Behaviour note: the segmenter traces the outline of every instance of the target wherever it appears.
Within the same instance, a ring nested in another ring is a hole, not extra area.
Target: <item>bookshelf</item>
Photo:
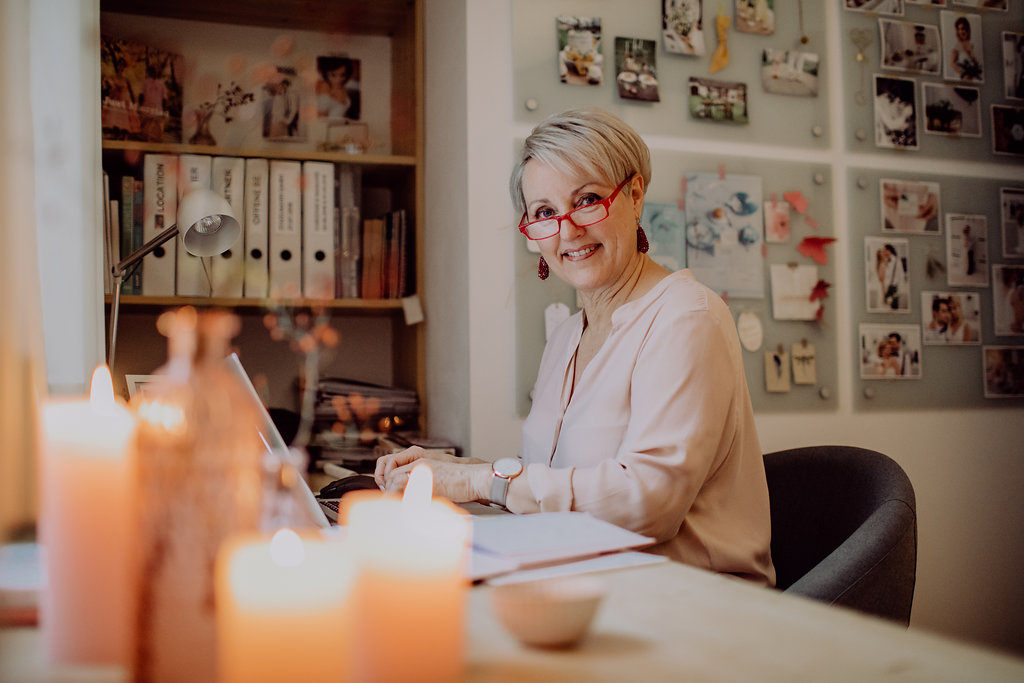
[[[250,67],[264,58],[309,67],[309,58],[318,54],[345,54],[362,60],[362,121],[369,126],[372,145],[365,154],[318,150],[315,131],[299,142],[263,140],[260,136],[223,128],[216,134],[217,146],[187,143],[191,133],[187,116],[183,118],[182,143],[102,140],[103,167],[110,173],[112,190],[116,175],[138,171],[145,154],[191,154],[347,164],[359,170],[363,190],[361,206],[370,192],[385,193],[392,208],[406,211],[414,247],[411,256],[413,296],[423,297],[423,44],[423,4],[421,0],[380,0],[370,3],[353,0],[261,0],[215,3],[206,1],[102,0],[100,21],[103,34],[145,43],[184,55],[189,69],[201,69],[205,61],[226,62],[243,55]],[[407,325],[401,299],[339,298],[312,302],[297,298],[286,302],[255,298],[121,295],[115,382],[123,382],[124,374],[146,374],[161,365],[165,357],[165,342],[155,330],[156,317],[166,309],[182,305],[231,309],[242,319],[242,333],[234,340],[247,371],[265,382],[265,398],[270,406],[296,409],[300,356],[284,343],[271,340],[262,320],[272,306],[286,304],[295,310],[311,304],[327,309],[342,341],[321,364],[321,376],[337,376],[416,389],[425,416],[426,386],[424,324]],[[184,113],[190,108],[189,79],[184,78]],[[291,43],[291,53],[282,55],[279,42]],[[230,73],[244,81],[245,74]]]

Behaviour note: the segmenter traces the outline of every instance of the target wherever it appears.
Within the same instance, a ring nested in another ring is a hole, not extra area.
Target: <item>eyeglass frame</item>
[[[539,219],[525,223],[521,222],[528,216],[525,211],[519,225],[519,231],[532,241],[537,241],[550,238],[560,233],[562,220],[569,220],[575,227],[583,229],[599,223],[607,219],[610,214],[611,205],[625,186],[635,178],[637,174],[632,174],[622,181],[608,197],[575,209],[560,215]],[[572,214],[585,209],[591,209],[597,205],[602,205],[605,210],[605,216],[597,221],[583,225],[578,224],[572,219]],[[528,234],[527,229],[530,225],[548,221],[556,221],[557,225],[556,231],[543,237],[534,238]]]

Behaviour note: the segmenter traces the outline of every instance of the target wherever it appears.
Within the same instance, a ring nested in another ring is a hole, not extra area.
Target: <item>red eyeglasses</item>
[[[549,238],[559,233],[562,220],[568,220],[577,227],[584,228],[603,221],[608,217],[611,204],[626,185],[635,176],[631,175],[618,185],[612,193],[606,198],[577,208],[562,215],[544,218],[526,223],[521,222],[518,229],[531,240],[539,240]],[[526,219],[525,213],[522,220]]]

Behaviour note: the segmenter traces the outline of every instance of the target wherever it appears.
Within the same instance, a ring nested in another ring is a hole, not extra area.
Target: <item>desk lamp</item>
[[[122,281],[127,270],[164,243],[181,233],[182,244],[189,253],[202,258],[217,255],[229,249],[241,234],[241,227],[226,199],[207,188],[193,188],[184,195],[178,207],[178,221],[111,268],[114,284],[110,320],[107,364],[113,372],[115,356],[119,301]]]

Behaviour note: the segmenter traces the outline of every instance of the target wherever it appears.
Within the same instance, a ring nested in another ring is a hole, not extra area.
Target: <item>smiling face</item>
[[[581,229],[567,219],[562,219],[559,234],[536,242],[551,271],[562,280],[585,293],[593,293],[619,284],[625,280],[631,264],[643,257],[637,250],[636,229],[642,206],[643,194],[643,178],[636,176],[624,186],[609,207],[609,215],[605,220]],[[564,214],[585,205],[604,199],[614,192],[615,186],[597,178],[571,177],[535,160],[530,160],[524,168],[522,185],[528,221]]]

